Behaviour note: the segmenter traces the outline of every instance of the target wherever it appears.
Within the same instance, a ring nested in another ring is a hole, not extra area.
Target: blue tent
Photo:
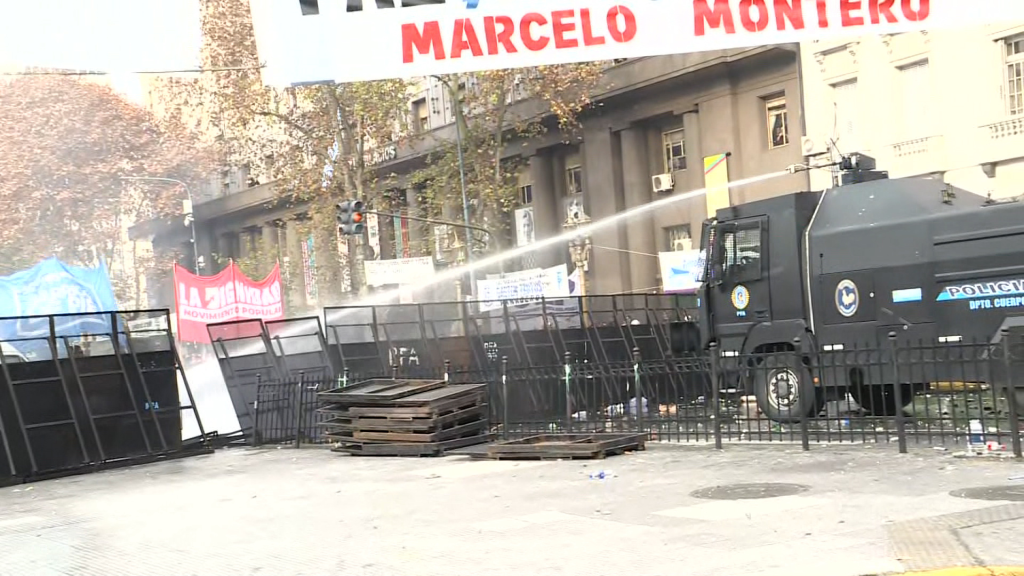
[[[48,357],[46,338],[50,332],[49,320],[45,318],[28,319],[23,317],[68,314],[76,315],[55,318],[56,336],[79,336],[85,334],[111,333],[110,315],[100,313],[117,311],[117,305],[106,265],[102,261],[96,269],[69,266],[52,257],[31,268],[0,279],[0,340],[5,341],[30,358],[34,356]]]

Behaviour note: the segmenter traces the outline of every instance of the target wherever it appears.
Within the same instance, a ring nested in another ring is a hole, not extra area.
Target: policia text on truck
[[[876,415],[892,415],[904,407],[896,405],[895,383],[899,381],[902,404],[935,382],[988,382],[1000,389],[1008,379],[995,362],[963,363],[947,366],[935,361],[903,370],[884,359],[889,334],[897,333],[897,345],[932,345],[956,347],[972,341],[1001,345],[1002,334],[1008,330],[1012,340],[1024,329],[1024,202],[995,202],[929,178],[889,179],[871,165],[844,175],[845,184],[822,192],[801,192],[723,209],[703,226],[702,243],[705,257],[698,326],[689,326],[693,336],[698,328],[704,350],[714,340],[727,376],[757,397],[760,409],[771,419],[785,422],[818,415],[827,400],[851,394],[863,408]],[[840,370],[822,370],[816,363],[823,352],[867,347],[878,351],[871,370],[853,364]],[[1024,377],[1014,379],[1019,406],[1024,406]]]

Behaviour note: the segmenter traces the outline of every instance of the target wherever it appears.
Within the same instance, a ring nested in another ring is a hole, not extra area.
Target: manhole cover
[[[950,495],[955,497],[969,499],[989,501],[1003,501],[1024,502],[1024,485],[1008,485],[1006,486],[994,486],[960,489],[950,492]]]
[[[795,495],[807,491],[809,487],[796,484],[770,483],[753,483],[749,484],[740,484],[710,487],[697,490],[689,495],[695,498],[718,500],[732,500],[763,499]]]

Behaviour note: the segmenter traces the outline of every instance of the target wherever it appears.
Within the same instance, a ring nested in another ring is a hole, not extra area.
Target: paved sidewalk
[[[439,459],[379,459],[342,456],[318,449],[227,450],[208,456],[0,490],[0,576],[215,575],[368,575],[521,576],[723,575],[852,576],[942,568],[958,564],[1024,565],[1024,548],[1018,544],[1024,504],[952,497],[952,489],[1024,483],[1008,479],[1024,474],[1024,464],[984,459],[959,459],[929,449],[901,457],[888,447],[815,447],[808,453],[782,446],[729,446],[721,453],[705,447],[653,445],[647,452],[595,462],[493,462],[454,457]],[[739,483],[784,483],[800,485],[793,494],[768,499],[710,500],[691,497],[693,490]],[[591,480],[591,472],[608,471],[604,480]]]

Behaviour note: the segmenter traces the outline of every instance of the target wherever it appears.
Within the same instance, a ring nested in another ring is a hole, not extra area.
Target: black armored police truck
[[[984,355],[1002,344],[1003,333],[1015,338],[1024,327],[1024,202],[997,202],[929,178],[890,179],[882,177],[818,192],[801,192],[722,209],[703,226],[702,243],[705,259],[697,325],[703,347],[719,354],[726,371],[757,396],[760,409],[771,419],[784,422],[816,416],[827,400],[849,392],[862,407],[877,415],[893,415],[917,392],[937,382],[988,382],[997,387],[1005,384],[1007,371],[994,362],[947,364],[922,360],[905,369],[896,362],[875,358],[872,370],[853,363],[827,370],[818,365],[824,355],[857,349],[879,351],[879,357],[903,345],[927,356],[981,341]],[[895,381],[900,383],[900,395],[895,395]],[[1024,406],[1020,388],[1018,406]]]

